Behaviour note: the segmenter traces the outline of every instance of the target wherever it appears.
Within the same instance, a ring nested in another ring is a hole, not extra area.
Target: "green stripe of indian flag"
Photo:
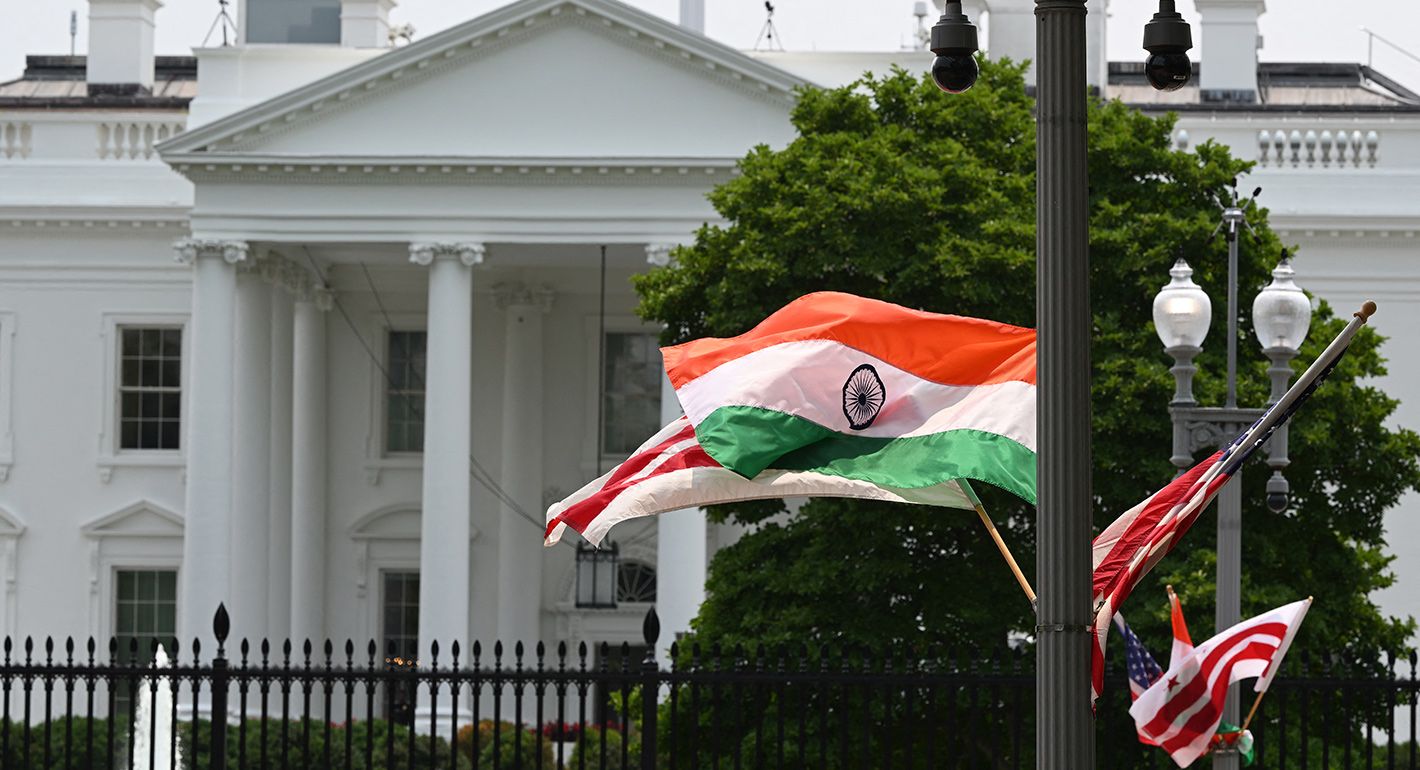
[[[1036,453],[1015,440],[996,433],[970,429],[955,429],[918,436],[891,438],[848,434],[835,431],[801,417],[758,407],[728,406],[716,409],[697,426],[696,433],[705,452],[728,466],[720,457],[732,458],[737,466],[731,469],[751,477],[772,464],[775,469],[809,471],[903,489],[929,487],[950,479],[965,478],[987,482],[1010,491],[1033,504],[1036,500]],[[781,453],[785,445],[799,447],[785,454]]]
[[[981,385],[946,385],[926,380],[880,359],[829,339],[777,344],[734,359],[681,386],[676,395],[703,442],[702,422],[715,410],[727,406],[750,406],[800,417],[824,427],[865,437],[892,438],[923,436],[954,429],[969,429],[1008,437],[1033,452],[1036,446],[1035,385],[1017,380]],[[885,401],[871,425],[861,430],[852,430],[842,408],[844,381],[863,363],[873,366],[884,387]]]

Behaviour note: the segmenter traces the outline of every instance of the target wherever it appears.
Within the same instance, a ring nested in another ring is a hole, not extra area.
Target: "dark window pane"
[[[136,392],[123,392],[120,399],[121,409],[120,417],[124,419],[138,419],[140,412],[140,394]]]
[[[605,343],[606,355],[603,370],[603,452],[618,454],[630,453],[660,428],[660,410],[661,362],[655,335],[640,333],[609,333]]]
[[[157,387],[161,385],[161,362],[153,358],[145,358],[141,363],[141,376],[139,384],[145,387]]]
[[[120,437],[120,449],[135,449],[139,448],[139,429],[140,423],[135,420],[125,420],[121,422]]]
[[[140,359],[134,358],[124,358],[121,363],[121,369],[120,384],[124,387],[132,387],[140,385]]]
[[[160,407],[158,415],[161,418],[167,420],[177,419],[179,415],[179,410],[181,397],[179,393],[168,392],[160,394]]]
[[[154,357],[160,355],[161,351],[161,330],[155,329],[141,329],[140,350],[140,354],[145,357]]]
[[[165,357],[177,359],[181,357],[181,339],[182,331],[179,329],[168,329],[163,331],[163,336],[162,353]]]
[[[161,368],[161,379],[158,384],[164,387],[176,388],[181,386],[181,361],[177,358],[170,358],[162,361]]]
[[[180,449],[180,423],[173,421],[167,421],[162,423],[161,433],[162,433],[160,449]]]
[[[161,416],[161,404],[162,394],[155,392],[145,392],[141,394],[139,416],[147,421]]]
[[[122,355],[127,356],[135,356],[139,354],[140,346],[141,332],[137,329],[126,328],[122,330]]]
[[[152,421],[146,421],[141,424],[139,442],[139,449],[154,449],[159,448],[160,438],[160,423]]]

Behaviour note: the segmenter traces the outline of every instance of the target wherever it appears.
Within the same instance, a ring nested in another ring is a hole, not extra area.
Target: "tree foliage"
[[[845,291],[919,308],[1033,326],[1035,314],[1035,124],[1018,65],[984,62],[977,86],[962,96],[946,97],[926,81],[899,71],[834,90],[804,89],[791,117],[799,136],[784,148],[755,147],[741,162],[739,176],[715,189],[709,198],[727,224],[704,226],[692,244],[675,250],[672,264],[637,278],[643,317],[666,324],[665,343],[741,333],[796,296],[815,290]],[[1034,625],[1029,608],[974,516],[967,512],[816,498],[789,515],[780,502],[728,506],[716,514],[752,527],[738,542],[716,554],[695,632],[723,645],[834,644],[968,650],[997,646]],[[1094,335],[1092,350],[1093,482],[1097,528],[1171,479],[1168,362],[1152,329],[1151,303],[1175,257],[1188,256],[1198,282],[1218,298],[1195,389],[1202,404],[1221,404],[1224,386],[1226,251],[1222,240],[1209,240],[1219,216],[1216,201],[1250,166],[1211,141],[1185,153],[1171,148],[1172,117],[1151,118],[1115,102],[1089,107],[1090,250]],[[1420,435],[1386,425],[1397,403],[1366,381],[1385,372],[1381,336],[1365,328],[1327,383],[1298,415],[1290,432],[1292,508],[1278,516],[1263,505],[1267,467],[1256,459],[1244,469],[1244,616],[1312,594],[1317,600],[1296,644],[1366,666],[1404,645],[1414,621],[1383,616],[1369,595],[1392,581],[1381,518],[1403,493],[1420,485]],[[1138,589],[1125,609],[1137,632],[1161,654],[1168,648],[1165,582],[1172,582],[1184,598],[1196,639],[1212,635],[1214,517],[1208,514]],[[981,490],[1026,574],[1034,574],[1034,509],[998,490]],[[1259,237],[1241,244],[1240,292],[1247,299],[1265,283],[1282,247],[1263,210],[1251,218]],[[1252,336],[1249,302],[1243,302],[1239,335],[1239,402],[1259,406],[1268,395],[1267,364]],[[1344,323],[1322,302],[1295,370],[1311,361]],[[1296,261],[1305,285],[1306,255]]]

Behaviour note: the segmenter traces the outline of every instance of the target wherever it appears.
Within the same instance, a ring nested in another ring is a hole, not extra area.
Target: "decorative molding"
[[[543,313],[549,313],[555,300],[555,292],[551,286],[546,284],[530,285],[519,282],[499,282],[492,287],[496,306],[501,310],[517,307],[533,308]]]
[[[242,241],[198,238],[184,238],[174,244],[176,262],[187,265],[193,265],[198,258],[221,258],[229,264],[236,265],[248,260],[248,244]]]
[[[3,617],[5,625],[2,633],[13,635],[18,631],[17,621],[18,557],[18,539],[28,530],[22,519],[4,507],[0,507],[0,554],[3,554]]]
[[[142,219],[129,218],[121,219],[112,219],[76,214],[65,215],[61,213],[42,217],[28,216],[0,215],[0,222],[8,222],[9,227],[19,229],[47,230],[52,228],[62,230],[116,230],[120,229],[133,230],[187,230],[190,222],[185,218],[174,218],[170,215],[158,216]]]
[[[410,261],[415,264],[426,267],[432,264],[434,260],[442,258],[456,259],[468,268],[484,262],[485,248],[484,243],[474,242],[419,242],[410,244]]]
[[[184,162],[174,157],[173,167],[194,183],[288,181],[297,176],[302,184],[364,184],[393,182],[460,186],[510,184],[527,185],[698,186],[739,175],[738,158],[446,158],[428,159],[391,157],[381,159],[359,158],[303,159],[298,163],[275,156],[255,164],[241,156],[225,155],[212,162]]]
[[[141,499],[124,507],[86,522],[79,529],[86,538],[98,539],[115,537],[134,538],[183,538],[185,526],[183,517],[169,509],[145,499]]]
[[[16,330],[16,315],[12,312],[0,312],[0,483],[5,483],[8,479],[14,460],[13,396],[14,388],[14,341]]]

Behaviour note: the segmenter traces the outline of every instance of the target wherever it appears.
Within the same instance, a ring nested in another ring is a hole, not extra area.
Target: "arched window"
[[[619,564],[617,603],[650,603],[656,601],[656,569],[648,564],[634,561],[623,561]]]

